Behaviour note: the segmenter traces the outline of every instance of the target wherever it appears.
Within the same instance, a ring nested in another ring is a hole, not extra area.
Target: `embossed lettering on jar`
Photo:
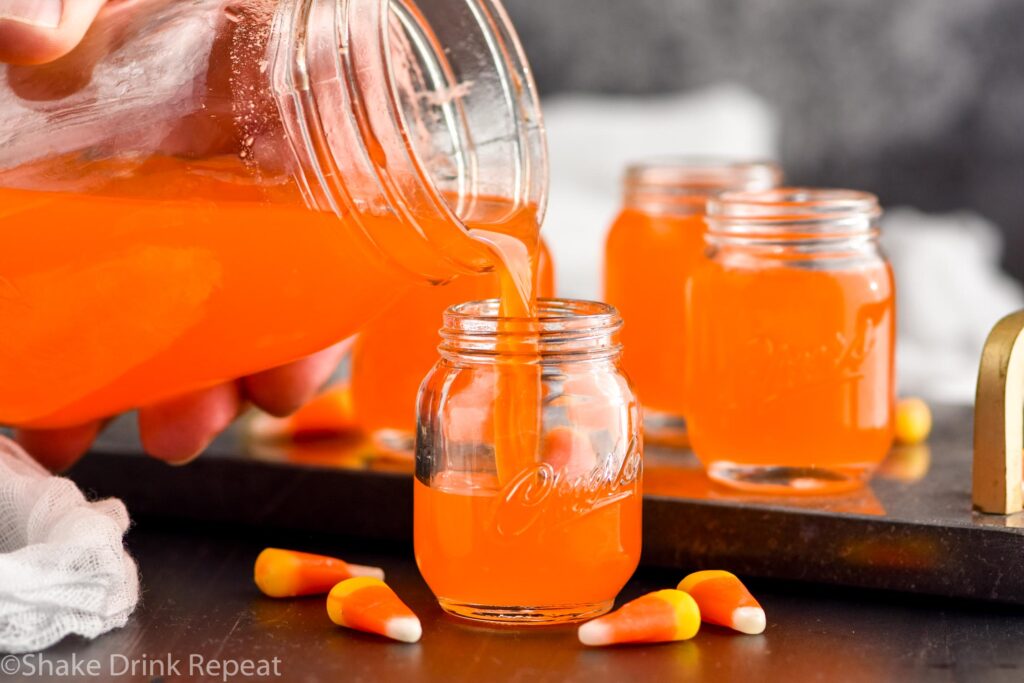
[[[415,494],[415,539],[417,563],[444,610],[460,616],[484,620],[547,623],[583,619],[605,612],[637,566],[640,550],[642,449],[638,405],[619,365],[619,347],[614,338],[621,324],[617,311],[608,305],[582,301],[540,300],[538,320],[498,319],[496,301],[471,302],[450,308],[445,316],[440,360],[422,384],[419,402]],[[531,363],[539,372],[542,409],[536,423],[538,452],[518,470],[504,475],[496,465],[494,444],[504,421],[494,417],[510,397],[499,396],[502,365]]]
[[[894,397],[893,364],[895,321],[892,271],[878,247],[879,208],[873,195],[853,191],[782,189],[758,193],[728,193],[710,202],[708,216],[709,259],[694,273],[688,287],[688,335],[687,390],[691,400],[687,417],[692,446],[713,479],[736,487],[766,492],[836,491],[860,486],[886,454],[891,444]]]

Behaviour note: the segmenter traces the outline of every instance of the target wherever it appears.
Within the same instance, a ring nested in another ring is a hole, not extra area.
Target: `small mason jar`
[[[775,163],[694,157],[654,159],[628,166],[623,183],[623,208],[610,229],[606,243],[604,278],[604,299],[617,308],[627,323],[621,336],[624,346],[623,364],[634,385],[643,409],[646,440],[684,445],[686,441],[684,372],[686,352],[684,323],[685,317],[685,284],[690,273],[704,257],[704,215],[708,199],[724,191],[769,189],[779,185],[783,173]]]
[[[755,193],[726,193],[708,203],[708,260],[694,272],[688,285],[686,388],[691,399],[686,417],[693,449],[713,479],[733,487],[767,493],[831,492],[859,487],[888,452],[893,437],[895,312],[893,272],[878,246],[880,208],[874,195],[855,191],[789,188]]]
[[[619,365],[620,348],[615,338],[622,321],[613,306],[595,302],[549,299],[538,302],[538,320],[499,318],[496,299],[451,306],[445,314],[439,360],[422,384],[419,398],[415,491],[415,551],[419,569],[444,610],[454,615],[487,621],[541,624],[580,620],[606,612],[638,564],[641,542],[641,505],[642,441],[638,405]]]

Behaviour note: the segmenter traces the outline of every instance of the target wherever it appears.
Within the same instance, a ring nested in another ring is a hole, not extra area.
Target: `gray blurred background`
[[[777,150],[791,184],[852,187],[877,192],[886,206],[908,205],[930,213],[970,209],[998,225],[1006,240],[1001,264],[1018,278],[1024,277],[1024,3],[1018,0],[650,0],[507,0],[506,5],[519,31],[544,97],[565,93],[641,95],[689,92],[724,82],[740,85],[764,100],[777,117]]]

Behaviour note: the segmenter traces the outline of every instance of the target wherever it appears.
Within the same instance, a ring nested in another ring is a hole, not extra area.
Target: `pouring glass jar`
[[[533,242],[546,199],[547,167],[539,105],[524,57],[503,8],[494,0],[141,0],[109,4],[78,48],[52,65],[4,67],[0,81],[0,316],[0,423],[46,428],[72,425],[288,362],[341,340],[414,282],[439,282],[492,268],[495,257],[469,230],[481,224]]]

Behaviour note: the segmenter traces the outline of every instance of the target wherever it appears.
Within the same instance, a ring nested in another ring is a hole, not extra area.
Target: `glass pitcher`
[[[289,362],[343,339],[409,286],[487,271],[495,264],[491,250],[471,236],[471,227],[485,225],[535,243],[548,185],[545,142],[535,87],[514,31],[498,0],[134,0],[109,3],[81,44],[69,55],[48,65],[0,67],[0,388],[0,423],[38,428],[69,426]]]

